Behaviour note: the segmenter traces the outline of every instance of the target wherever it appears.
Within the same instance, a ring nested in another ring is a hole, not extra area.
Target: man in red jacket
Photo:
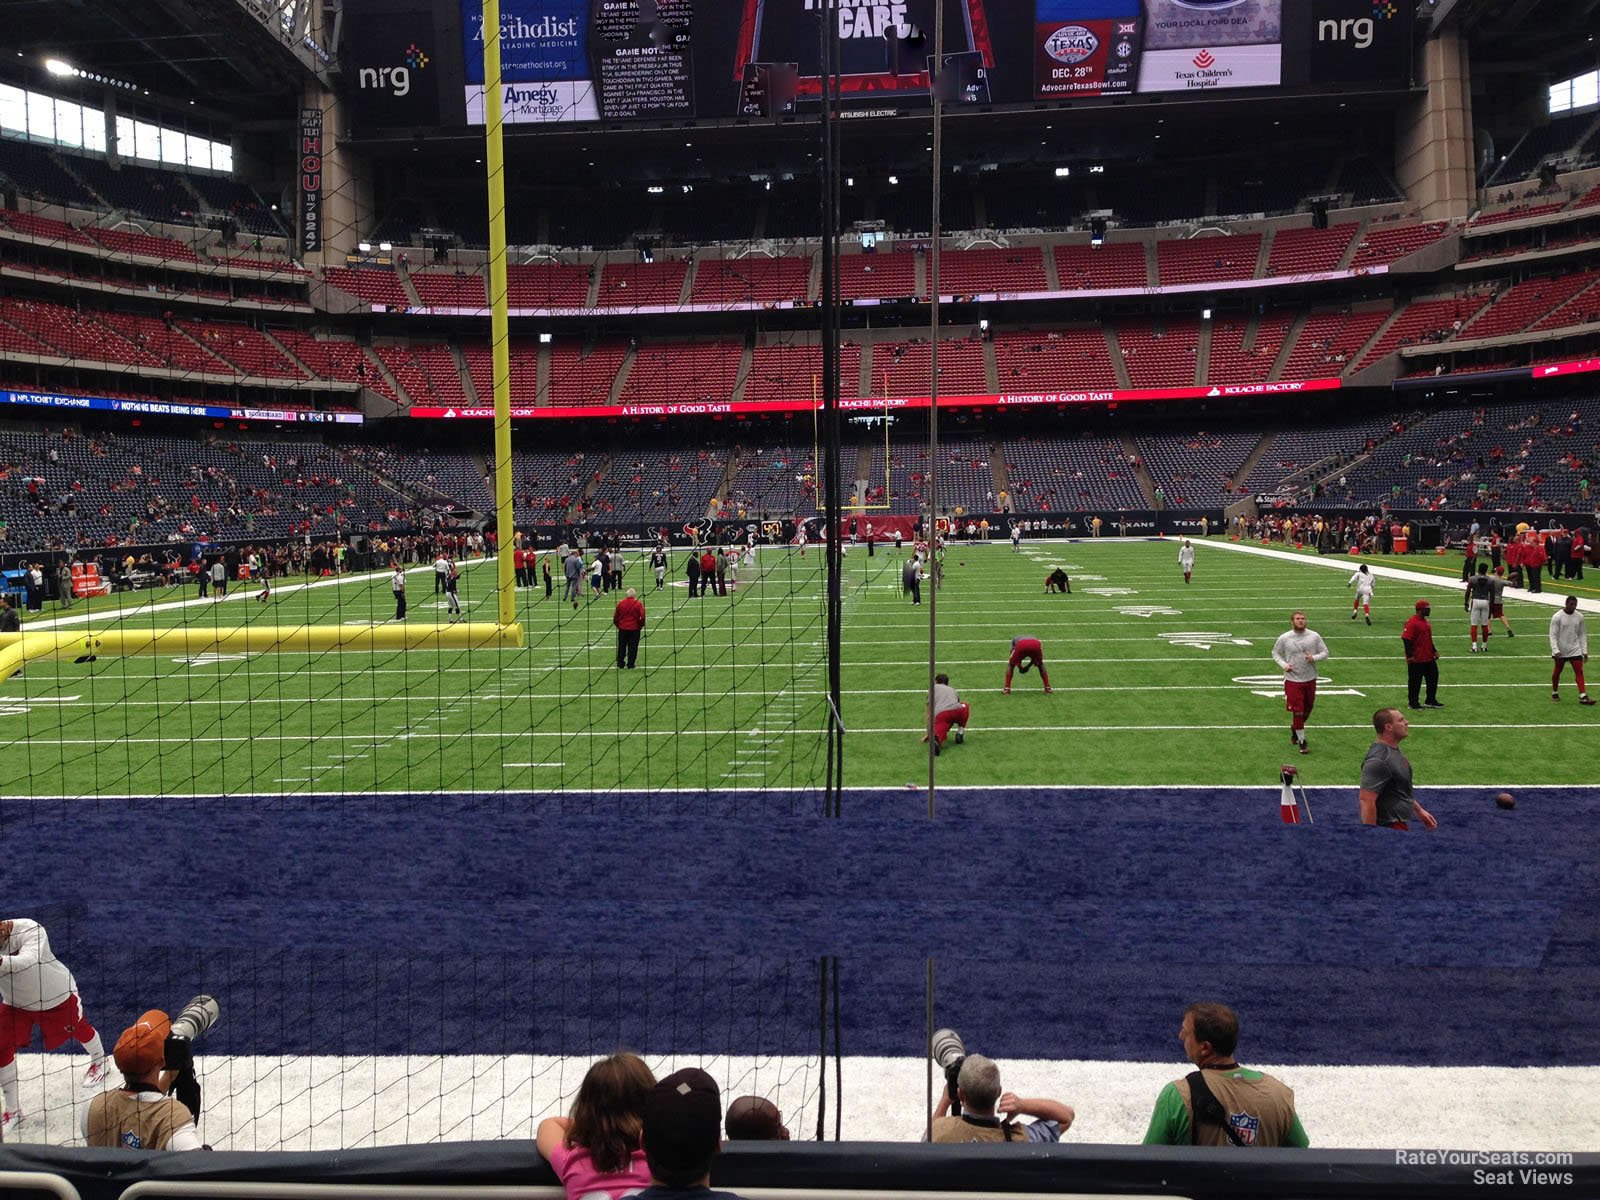
[[[1584,532],[1581,528],[1573,532],[1567,574],[1569,580],[1583,580],[1583,567],[1587,559],[1589,549],[1585,539]]]
[[[1429,617],[1431,605],[1424,598],[1415,602],[1415,613],[1406,623],[1402,632],[1408,670],[1408,702],[1411,709],[1444,707],[1436,697],[1438,683],[1437,652],[1434,645]],[[1422,686],[1426,682],[1426,704],[1419,703]]]
[[[1536,593],[1542,592],[1541,571],[1547,560],[1547,553],[1537,535],[1530,531],[1523,555],[1523,562],[1527,576],[1527,586],[1529,591]]]
[[[630,588],[623,599],[616,604],[612,621],[617,630],[617,665],[619,669],[634,669],[642,632],[646,619],[646,613],[643,605],[636,597],[635,590]]]

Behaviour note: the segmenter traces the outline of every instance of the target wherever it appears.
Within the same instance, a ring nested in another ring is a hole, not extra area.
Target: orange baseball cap
[[[140,1077],[158,1073],[165,1063],[164,1043],[170,1032],[170,1018],[162,1010],[149,1010],[120,1035],[113,1053],[115,1064],[125,1075]]]

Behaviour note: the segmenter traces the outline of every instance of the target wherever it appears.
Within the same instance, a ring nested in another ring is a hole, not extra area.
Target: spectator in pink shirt
[[[655,1084],[653,1074],[639,1056],[623,1051],[592,1064],[580,1087],[569,1116],[543,1119],[536,1131],[538,1153],[550,1164],[563,1185],[569,1200],[606,1196],[614,1200],[647,1187],[651,1178],[641,1145],[642,1113],[645,1098]]]

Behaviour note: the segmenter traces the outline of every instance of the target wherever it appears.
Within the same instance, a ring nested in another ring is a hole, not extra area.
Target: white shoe
[[[109,1076],[105,1066],[106,1059],[102,1057],[92,1062],[86,1072],[81,1085],[85,1090],[100,1090]]]

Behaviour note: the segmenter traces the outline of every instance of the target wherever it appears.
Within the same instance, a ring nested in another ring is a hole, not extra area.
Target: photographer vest
[[[1028,1138],[1024,1127],[995,1119],[947,1116],[934,1119],[931,1127],[930,1142],[934,1144],[1027,1142]]]
[[[153,1150],[167,1149],[175,1131],[192,1122],[190,1110],[173,1098],[144,1099],[153,1093],[134,1093],[118,1089],[98,1094],[91,1100],[86,1125],[87,1143],[90,1147]]]
[[[1245,1146],[1278,1147],[1288,1144],[1288,1135],[1294,1120],[1293,1091],[1284,1084],[1269,1075],[1243,1068],[1227,1070],[1206,1070],[1203,1074],[1204,1083],[1220,1105],[1223,1116]],[[1221,1125],[1196,1117],[1190,1083],[1187,1076],[1174,1084],[1190,1114],[1191,1144],[1203,1146],[1226,1146],[1234,1144]]]

